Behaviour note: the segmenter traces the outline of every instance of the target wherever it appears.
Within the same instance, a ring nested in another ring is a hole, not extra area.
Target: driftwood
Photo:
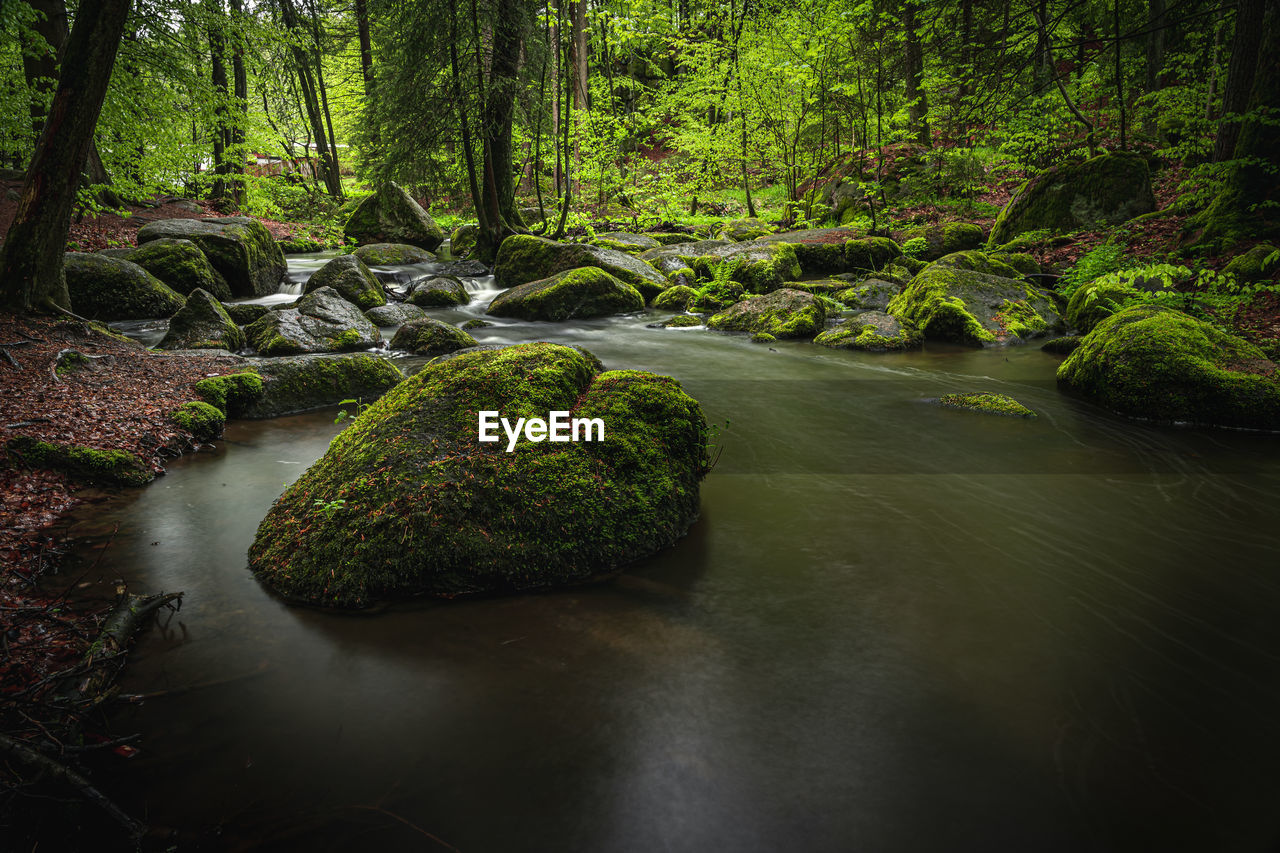
[[[125,593],[105,621],[100,635],[87,651],[82,662],[89,674],[76,686],[71,697],[76,703],[87,702],[94,706],[107,698],[109,685],[115,674],[110,668],[98,665],[108,659],[120,657],[134,634],[152,614],[162,607],[176,601],[180,603],[183,593],[173,593],[141,596]]]

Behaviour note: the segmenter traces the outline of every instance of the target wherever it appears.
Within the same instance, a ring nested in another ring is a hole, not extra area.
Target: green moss
[[[142,486],[154,479],[154,470],[139,457],[121,450],[102,450],[80,446],[41,441],[28,436],[18,436],[9,440],[5,445],[8,452],[19,457],[27,465],[61,471],[75,479],[89,482],[131,486]]]
[[[731,268],[728,278],[739,283],[749,291],[756,293],[768,293],[801,276],[802,270],[792,245],[784,243],[752,243],[745,245],[734,245],[711,250],[708,254],[687,258],[688,264],[698,276],[714,280],[725,276],[718,271],[722,264],[728,264]]]
[[[711,317],[707,323],[710,328],[723,331],[762,332],[770,334],[777,338],[812,338],[821,330],[826,318],[826,310],[821,300],[811,294],[789,289],[781,289],[765,295],[746,299]]]
[[[1063,336],[1048,341],[1041,346],[1041,350],[1049,353],[1061,355],[1068,355],[1075,350],[1079,346],[1083,339],[1081,336]]]
[[[1036,418],[1036,413],[1012,398],[1004,395],[980,393],[970,394],[947,394],[938,399],[938,404],[944,407],[960,409],[988,414],[1027,418]]]
[[[1250,283],[1263,280],[1280,268],[1280,250],[1269,244],[1260,244],[1253,247],[1246,252],[1235,257],[1225,267],[1224,272],[1233,275],[1240,281]]]
[[[529,282],[512,288],[496,296],[487,309],[487,314],[530,320],[562,321],[575,318],[582,319],[637,311],[644,308],[644,299],[638,290],[596,267],[586,267],[558,273],[544,280]]]
[[[814,343],[829,347],[874,352],[900,351],[919,347],[923,341],[923,336],[914,324],[877,311],[872,311],[854,316],[838,327],[824,331],[814,339]]]
[[[662,326],[669,328],[689,328],[703,325],[703,321],[699,317],[688,314],[680,314],[672,317],[662,322]]]
[[[236,417],[267,418],[335,404],[347,399],[373,400],[403,379],[403,373],[390,359],[362,353],[353,355],[331,356],[309,356],[294,358],[273,359],[262,366],[265,374],[261,394],[240,408]]]
[[[635,287],[646,300],[656,297],[668,285],[665,277],[644,261],[629,254],[586,244],[561,243],[529,235],[513,235],[502,242],[494,266],[494,273],[497,284],[504,288],[546,279],[560,272],[587,267],[598,267],[623,282]]]
[[[1134,305],[1102,320],[1058,369],[1058,381],[1113,410],[1139,418],[1280,431],[1280,384],[1275,377],[1276,366],[1255,346],[1175,310],[1153,305]]]
[[[1030,254],[1018,253],[996,252],[988,256],[993,260],[1008,266],[1025,276],[1036,275],[1042,272],[1038,262]]]
[[[280,497],[261,524],[250,552],[250,565],[260,579],[291,598],[332,606],[364,606],[381,597],[523,591],[585,581],[674,543],[698,514],[698,483],[707,467],[707,428],[699,408],[671,378],[629,371],[597,372],[594,360],[571,348],[541,343],[464,354],[431,364],[368,408],[332,442],[328,452]],[[504,443],[477,442],[477,412],[496,410],[509,419],[547,416],[551,410],[569,410],[574,417],[601,418],[606,425],[604,442],[521,443],[508,454]],[[329,512],[322,507],[340,499],[343,509]]]
[[[358,247],[352,254],[367,266],[384,266],[407,265],[435,261],[436,255],[417,246],[393,243],[374,243]]]
[[[913,279],[909,285],[891,299],[886,309],[889,313],[913,322],[930,340],[942,340],[979,346],[995,343],[1017,342],[1057,327],[1060,323],[1052,298],[1018,279],[989,274],[986,269],[1009,269],[977,253],[956,253],[932,264]]]
[[[1140,297],[1139,291],[1126,279],[1107,276],[1097,281],[1086,284],[1076,289],[1068,303],[1065,315],[1068,323],[1082,334],[1086,334],[1091,331],[1103,320],[1120,310],[1126,301]]]
[[[324,287],[331,287],[344,299],[359,307],[362,311],[387,304],[382,285],[357,255],[347,255],[334,258],[313,274],[307,282],[304,292],[310,293]]]
[[[685,285],[675,285],[667,289],[657,296],[652,303],[653,307],[662,310],[685,310],[698,297],[698,292],[692,287]]]
[[[283,254],[296,254],[313,253],[323,251],[324,246],[317,241],[306,238],[286,238],[276,242]]]
[[[64,269],[72,310],[91,319],[107,321],[149,318],[167,318],[173,316],[184,304],[183,297],[143,268],[132,262],[93,253],[65,253]]]
[[[757,332],[751,335],[750,340],[754,343],[771,343],[776,341],[778,339],[773,335],[766,332]]]
[[[493,324],[487,321],[478,318],[474,318],[462,324],[460,328],[465,331],[469,331],[475,329],[484,328],[492,326]]]
[[[263,392],[263,379],[257,372],[244,371],[237,373],[207,378],[195,383],[195,390],[202,400],[220,409],[228,417],[238,417],[242,411],[258,399]]]
[[[223,308],[234,323],[240,326],[247,326],[269,313],[271,309],[267,305],[240,303],[223,303]]]
[[[198,441],[208,441],[221,434],[225,425],[226,417],[223,411],[208,403],[200,401],[192,401],[184,404],[171,414],[171,419],[181,428],[191,433]]]
[[[467,304],[470,298],[461,280],[452,276],[436,275],[414,284],[407,301],[411,304],[425,308],[444,308]]]
[[[876,272],[882,270],[890,261],[901,258],[903,254],[901,247],[891,239],[882,237],[867,237],[847,241],[844,246],[845,266],[847,270]]]
[[[961,222],[949,222],[915,229],[908,233],[911,239],[907,242],[914,244],[914,251],[908,251],[905,243],[903,247],[904,254],[917,259],[928,261],[934,260],[955,252],[980,248],[984,243],[984,232],[980,225]]]
[[[184,239],[164,238],[144,243],[131,254],[129,260],[141,266],[176,292],[186,295],[197,289],[205,290],[219,299],[231,299],[231,289],[222,274],[216,271],[200,248],[192,241]]]
[[[422,318],[402,325],[397,331],[390,345],[392,349],[411,351],[420,355],[439,355],[460,349],[477,345],[477,341],[466,332],[453,326],[431,318]]]

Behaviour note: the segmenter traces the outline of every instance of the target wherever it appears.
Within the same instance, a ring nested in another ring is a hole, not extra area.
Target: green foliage
[[[1058,283],[1058,291],[1065,297],[1069,299],[1079,287],[1109,273],[1115,272],[1131,266],[1133,262],[1125,258],[1123,245],[1113,242],[1107,242],[1091,250],[1077,260],[1064,274]]]

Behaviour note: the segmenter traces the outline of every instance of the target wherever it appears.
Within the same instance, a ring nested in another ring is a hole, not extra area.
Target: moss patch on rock
[[[544,280],[560,272],[591,266],[598,267],[619,280],[637,289],[647,301],[657,296],[668,285],[665,277],[643,260],[626,253],[581,243],[562,243],[529,235],[515,235],[505,239],[500,247],[494,267],[496,282],[500,287],[508,288],[534,281]]]
[[[229,418],[238,417],[262,396],[263,380],[260,374],[251,370],[244,370],[236,373],[206,378],[195,383],[195,391],[203,401],[219,409]]]
[[[824,331],[814,339],[814,343],[829,347],[874,352],[900,351],[919,347],[923,341],[923,334],[909,321],[905,321],[880,311],[866,311],[850,318],[838,327]]]
[[[1277,367],[1257,347],[1192,317],[1161,306],[1135,304],[1101,321],[1057,370],[1059,385],[1073,389],[1111,410],[1138,418],[1280,431],[1280,385],[1276,373]]]
[[[282,494],[261,524],[249,554],[250,566],[262,581],[288,597],[320,605],[362,607],[382,598],[535,590],[588,581],[673,544],[698,515],[698,485],[707,468],[707,426],[698,405],[670,378],[632,371],[600,372],[594,360],[571,348],[541,343],[463,353],[430,365],[374,403],[334,440],[325,456]],[[508,454],[505,441],[484,444],[477,440],[478,411],[495,409],[508,419],[541,417],[560,409],[580,418],[600,418],[605,424],[604,441],[568,443],[522,441]]]
[[[433,251],[444,241],[445,234],[431,216],[398,184],[390,182],[373,194],[364,199],[351,214],[344,228],[344,235],[360,244],[377,243],[394,243],[407,244]]]
[[[336,291],[342,298],[365,311],[386,304],[386,298],[382,285],[359,257],[353,254],[336,257],[329,261],[311,276],[305,285],[304,293],[309,293],[324,287],[329,287]]]
[[[546,279],[526,283],[508,289],[493,299],[486,312],[491,315],[530,320],[562,321],[620,314],[644,309],[644,298],[637,289],[596,267],[585,267],[558,273]]]
[[[653,307],[662,310],[685,310],[698,297],[698,291],[687,285],[674,285],[661,293],[653,301]]]
[[[955,252],[981,248],[985,242],[985,235],[981,226],[972,223],[956,222],[949,222],[917,228],[908,232],[908,239],[920,239],[924,241],[923,248],[913,256],[919,260],[932,261]]]
[[[184,304],[184,298],[143,268],[132,262],[95,253],[65,253],[64,269],[72,310],[89,319],[108,321],[150,318],[167,318],[173,316]]]
[[[1079,346],[1084,337],[1080,336],[1069,335],[1051,339],[1041,346],[1041,350],[1053,354],[1064,355],[1068,355]]]
[[[255,419],[275,417],[337,404],[350,398],[369,403],[403,380],[404,374],[389,358],[362,354],[314,355],[272,359],[259,365],[262,375],[261,392],[236,409],[236,417]]]
[[[466,332],[453,326],[431,318],[424,317],[407,323],[398,329],[390,344],[392,349],[410,351],[420,355],[435,356],[478,345],[477,341]]]
[[[172,318],[165,336],[157,346],[161,349],[225,349],[233,352],[244,347],[246,342],[245,335],[215,297],[201,289],[196,289],[188,296],[185,304]]]
[[[189,432],[199,441],[209,441],[221,435],[225,427],[226,417],[223,411],[207,402],[199,401],[191,401],[183,405],[170,414],[171,420],[181,428]]]
[[[418,246],[400,243],[373,243],[358,247],[352,254],[367,266],[384,266],[405,265],[436,261],[436,255]]]
[[[1257,282],[1269,277],[1280,268],[1280,250],[1269,244],[1259,244],[1232,259],[1223,271],[1233,275],[1240,281],[1250,283]]]
[[[276,293],[287,266],[281,249],[261,222],[249,217],[225,217],[205,219],[171,219],[150,223],[137,230],[139,246],[158,239],[175,238],[190,240],[198,246],[214,269],[224,277],[234,296],[249,297],[270,295]]]
[[[191,240],[174,238],[159,238],[143,244],[131,253],[128,259],[145,269],[178,293],[186,295],[197,289],[201,289],[221,300],[231,299],[231,290],[224,276],[214,268],[199,246]]]
[[[1011,417],[1032,418],[1037,417],[1036,413],[1012,398],[1005,395],[985,393],[971,393],[967,394],[948,394],[939,398],[937,403],[943,407],[959,409],[981,413]]]
[[[461,280],[456,277],[447,275],[434,275],[412,283],[407,300],[410,304],[425,308],[444,308],[467,304],[471,298]]]
[[[247,326],[270,312],[271,308],[265,305],[244,303],[224,303],[222,306],[232,320],[239,326]]]
[[[353,304],[344,300],[333,288],[323,287],[304,295],[294,307],[270,312],[244,329],[248,343],[262,356],[275,356],[348,351],[370,348],[383,340],[378,328]]]
[[[746,299],[711,317],[706,324],[711,328],[722,331],[763,332],[778,338],[812,338],[821,331],[826,318],[826,309],[823,302],[816,296],[800,291],[784,288],[765,295]]]
[[[32,467],[61,471],[74,479],[86,482],[112,485],[135,486],[144,485],[156,477],[152,467],[136,456],[121,450],[102,450],[81,446],[41,441],[29,436],[16,436],[6,443],[6,450]]]

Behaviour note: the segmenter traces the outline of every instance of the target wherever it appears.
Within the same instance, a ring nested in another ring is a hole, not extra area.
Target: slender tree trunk
[[[562,3],[558,0],[553,0],[554,15],[549,23],[548,50],[552,51],[554,58],[553,68],[552,105],[552,133],[555,158],[554,175],[554,185],[556,196],[560,195],[562,179],[560,126],[562,106],[562,53],[560,41],[561,26],[560,22],[563,18]]]
[[[0,304],[17,312],[47,308],[70,309],[63,268],[63,255],[81,173],[89,151],[132,0],[99,0],[81,6],[68,40],[65,59],[49,112],[26,176],[17,209],[0,254]]]
[[[906,44],[906,71],[905,94],[908,104],[909,125],[919,143],[927,147],[931,144],[928,120],[927,100],[922,86],[923,74],[923,53],[917,29],[916,15],[917,9],[915,0],[907,0],[903,8],[903,22]]]
[[[357,23],[361,68],[366,97],[371,95],[374,87],[371,36],[368,12],[368,0],[355,0],[355,11]]]
[[[1246,111],[1258,65],[1265,7],[1265,0],[1241,0],[1237,5],[1237,18],[1226,82],[1223,93],[1222,111],[1213,156],[1214,162],[1222,162],[1233,158],[1240,127],[1240,116]],[[1272,54],[1268,61],[1276,61]]]
[[[312,74],[312,61],[307,50],[295,42],[292,50],[304,108],[317,149],[321,175],[329,195],[335,199],[342,197],[341,181],[335,154],[325,129],[325,121],[315,80]],[[301,30],[297,12],[292,0],[281,0],[280,7],[285,28],[296,34]]]
[[[226,22],[222,0],[207,0],[208,7],[216,11],[218,18],[210,23],[208,33],[211,55],[211,80],[216,101],[214,113],[215,117],[212,145],[213,171],[216,177],[212,185],[211,199],[223,199],[226,195],[226,177],[228,170],[226,150],[231,134],[228,104],[229,99],[228,80],[225,61],[226,43],[223,28]]]
[[[1033,55],[1033,92],[1040,95],[1051,83],[1051,70],[1052,62],[1047,30],[1048,10],[1048,0],[1037,0],[1037,8],[1032,12],[1037,22],[1037,39]],[[1007,3],[1006,10],[1011,5]]]
[[[63,0],[29,0],[29,4],[39,15],[32,25],[32,30],[44,40],[44,46],[33,42],[23,45],[22,60],[24,75],[31,94],[30,109],[33,141],[38,138],[44,124],[48,103],[57,85],[58,67],[68,34],[67,12]]]
[[[512,129],[516,91],[518,87],[519,60],[523,38],[523,24],[520,0],[497,0],[492,36],[493,47],[488,84],[488,92],[484,106],[482,131],[485,141],[486,160],[483,175],[482,199],[487,206],[489,233],[482,236],[481,243],[488,242],[493,255],[506,236],[512,233],[512,224],[520,224],[521,220],[515,208],[512,154]],[[482,250],[482,257],[489,254]]]
[[[1113,0],[1114,66],[1114,81],[1120,121],[1120,150],[1127,150],[1127,114],[1121,57],[1120,0]]]
[[[1163,88],[1162,76],[1165,57],[1166,35],[1166,0],[1148,0],[1148,33],[1146,47],[1146,89],[1149,94]]]
[[[1214,118],[1214,109],[1219,100],[1217,91],[1219,74],[1219,66],[1223,41],[1223,20],[1225,12],[1223,7],[1219,6],[1215,15],[1214,34],[1210,58],[1207,71],[1208,81],[1208,86],[1205,109],[1205,118],[1211,122]]]
[[[228,174],[232,177],[231,188],[237,206],[244,204],[244,175],[247,152],[245,147],[248,118],[248,87],[246,67],[244,59],[245,35],[243,0],[230,0],[232,31],[232,75],[235,104],[235,117],[232,125],[228,155]]]
[[[459,127],[459,131],[473,204],[477,217],[479,230],[482,234],[487,232],[489,227],[481,197],[468,118],[464,104],[461,83],[460,66],[457,47],[458,42],[457,11],[456,6],[450,8],[450,38],[449,43],[453,96]]]

